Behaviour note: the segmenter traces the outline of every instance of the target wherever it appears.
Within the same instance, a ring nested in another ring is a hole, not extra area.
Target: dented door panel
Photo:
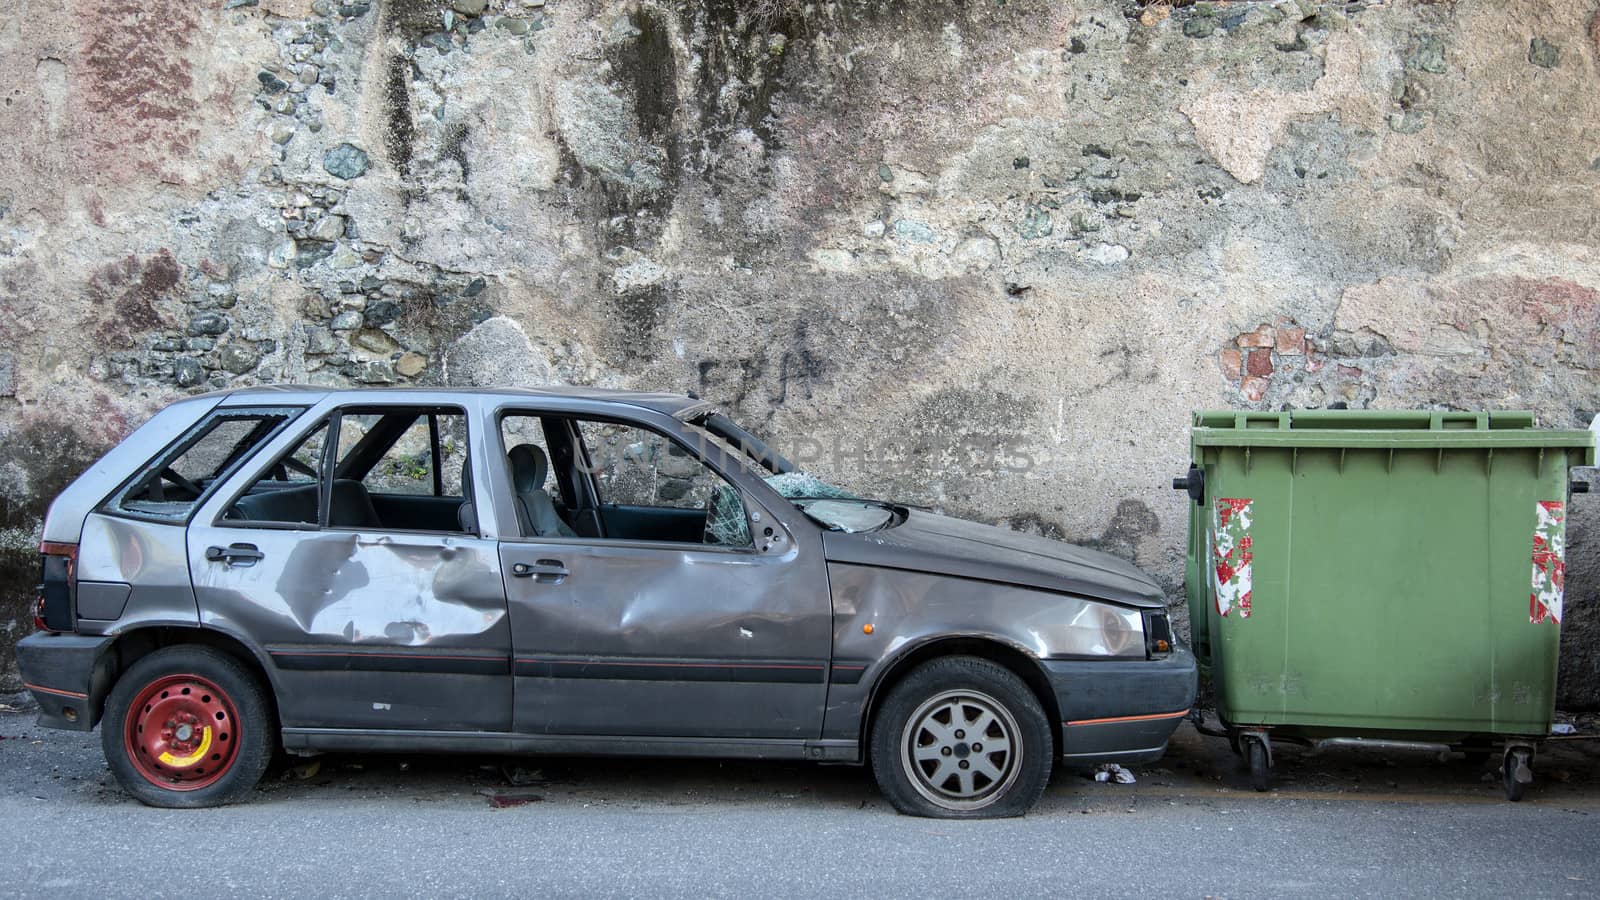
[[[814,739],[821,728],[830,627],[830,607],[820,547],[770,554],[697,547],[578,540],[505,541],[501,546],[503,570],[559,562],[567,574],[507,578],[517,670],[515,729],[523,733]]]
[[[307,727],[505,731],[510,723],[509,633],[504,593],[494,541],[474,537],[421,533],[221,527],[195,524],[190,530],[189,553],[203,625],[244,637],[269,657],[284,726]],[[249,543],[261,558],[241,564],[207,558],[207,548]]]

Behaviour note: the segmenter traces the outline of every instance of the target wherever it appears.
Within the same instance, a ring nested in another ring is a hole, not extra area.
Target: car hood
[[[1046,538],[909,508],[905,521],[897,526],[865,533],[824,532],[823,539],[826,557],[830,562],[900,569],[1011,584],[1078,595],[1142,607],[1163,608],[1166,596],[1154,580],[1130,563],[1109,554]]]

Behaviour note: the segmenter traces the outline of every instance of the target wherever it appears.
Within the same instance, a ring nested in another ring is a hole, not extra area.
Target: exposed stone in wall
[[[72,3],[68,12],[30,0],[0,28],[0,339],[0,496],[4,501],[0,633],[17,634],[43,505],[65,477],[164,402],[187,392],[279,381],[325,384],[575,383],[696,390],[789,447],[806,447],[809,468],[860,489],[1102,547],[1141,563],[1179,596],[1186,508],[1164,483],[1185,468],[1190,410],[1216,406],[1532,407],[1547,425],[1585,424],[1600,406],[1596,367],[1600,170],[1600,41],[1591,0],[1143,4],[1130,0],[816,3],[610,0],[236,0]],[[1574,516],[1568,635],[1600,628],[1596,565],[1580,499]],[[1563,696],[1600,704],[1600,677],[1570,641]]]

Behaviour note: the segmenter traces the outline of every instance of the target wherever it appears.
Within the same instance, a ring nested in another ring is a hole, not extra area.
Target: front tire
[[[958,656],[936,659],[917,668],[890,691],[874,721],[870,742],[871,766],[880,789],[900,813],[934,818],[991,818],[1021,816],[1041,797],[1053,769],[1054,743],[1051,725],[1033,691],[1012,671],[982,658]]]
[[[102,744],[109,767],[123,788],[144,804],[166,808],[197,808],[223,805],[245,800],[265,772],[278,742],[268,698],[259,680],[233,657],[212,648],[185,645],[164,648],[139,659],[122,674],[108,697],[102,725]]]

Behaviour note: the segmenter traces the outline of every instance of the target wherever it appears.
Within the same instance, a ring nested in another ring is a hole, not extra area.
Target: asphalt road
[[[1506,803],[1492,774],[1468,764],[1408,756],[1282,754],[1277,791],[1253,793],[1224,743],[1183,730],[1165,761],[1136,771],[1137,785],[1098,784],[1079,774],[1060,771],[1039,807],[1025,819],[957,823],[899,817],[880,799],[868,773],[854,768],[743,762],[339,756],[274,771],[250,804],[184,813],[144,808],[117,789],[101,758],[98,736],[46,731],[0,696],[0,896],[184,897],[291,896],[867,897],[923,896],[1254,897],[1593,897],[1600,893],[1600,756],[1568,744],[1541,757],[1526,801]]]

